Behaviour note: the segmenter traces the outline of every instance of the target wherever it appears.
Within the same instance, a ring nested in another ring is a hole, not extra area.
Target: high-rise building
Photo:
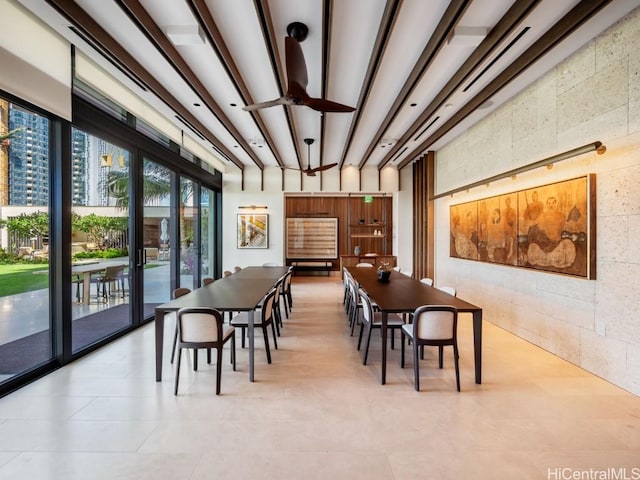
[[[26,206],[47,206],[49,201],[49,120],[45,117],[24,110],[9,103],[8,116],[9,131],[17,130],[15,134],[11,137],[8,152],[9,159],[8,172],[8,204]]]

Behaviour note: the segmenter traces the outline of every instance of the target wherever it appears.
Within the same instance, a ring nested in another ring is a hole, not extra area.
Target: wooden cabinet
[[[343,267],[355,267],[359,263],[370,263],[376,268],[383,263],[387,263],[391,265],[389,266],[395,267],[397,262],[397,258],[392,255],[379,255],[373,256],[361,255],[357,256],[353,255],[345,255],[340,257],[340,270],[342,271]]]
[[[390,204],[387,200],[386,195],[378,196],[361,196],[349,195],[347,218],[348,253],[355,255],[373,254],[382,255],[387,255],[391,254],[390,229],[390,225],[386,222],[391,219]],[[355,252],[358,246],[359,252]]]

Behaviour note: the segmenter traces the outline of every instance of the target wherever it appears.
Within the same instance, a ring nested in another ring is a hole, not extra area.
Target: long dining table
[[[205,307],[214,308],[222,312],[248,312],[249,360],[249,381],[254,382],[254,313],[261,300],[284,274],[288,271],[288,267],[263,266],[261,267],[247,267],[226,277],[221,278],[208,285],[196,289],[185,295],[155,307],[155,340],[156,362],[156,381],[161,381],[162,375],[164,336],[164,318],[167,313],[176,311],[185,307]]]
[[[413,313],[417,307],[424,305],[452,305],[460,312],[472,313],[473,319],[474,352],[475,368],[475,382],[480,385],[482,373],[482,309],[477,306],[395,271],[392,271],[388,282],[382,282],[378,280],[376,268],[348,267],[349,271],[355,280],[377,306],[381,312],[381,341],[382,345],[381,376],[381,384],[386,384],[387,336],[387,327],[388,315],[392,313]]]

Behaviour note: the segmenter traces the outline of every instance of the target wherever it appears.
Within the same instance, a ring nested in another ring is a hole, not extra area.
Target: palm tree
[[[143,200],[145,205],[157,203],[168,195],[170,191],[170,171],[167,169],[153,162],[145,161],[143,165]],[[106,183],[107,188],[110,194],[116,201],[116,206],[123,209],[127,209],[129,205],[129,187],[130,175],[128,169],[112,170],[108,173]]]
[[[0,134],[0,145],[2,146],[6,146],[8,145],[8,141],[11,137],[22,129],[22,127],[15,129],[5,134]]]

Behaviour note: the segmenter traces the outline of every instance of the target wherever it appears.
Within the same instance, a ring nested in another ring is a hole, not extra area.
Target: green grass
[[[48,288],[49,285],[48,264],[0,264],[0,297],[8,296],[35,290]],[[143,268],[149,269],[161,266],[160,264],[146,264]]]
[[[6,265],[0,265],[0,297],[12,295],[19,293],[47,288],[49,285],[48,264],[8,264]],[[38,271],[46,273],[34,273]]]

